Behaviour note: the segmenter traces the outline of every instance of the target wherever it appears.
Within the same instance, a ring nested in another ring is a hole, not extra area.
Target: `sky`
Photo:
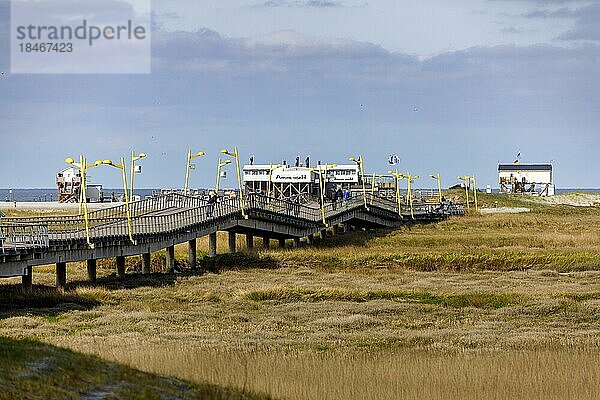
[[[191,177],[191,187],[213,186],[219,149],[238,146],[243,164],[253,154],[257,163],[292,161],[298,156],[339,164],[351,156],[363,155],[367,172],[386,172],[388,155],[398,154],[402,171],[425,176],[440,171],[445,187],[457,183],[456,175],[476,174],[479,184],[497,186],[497,162],[511,162],[520,150],[523,162],[554,162],[557,188],[600,188],[598,165],[600,145],[600,2],[571,0],[231,0],[153,0],[152,67],[151,74],[10,74],[9,1],[0,0],[0,174],[0,187],[26,188],[53,187],[56,172],[66,166],[63,159],[84,153],[88,159],[118,159],[134,150],[147,153],[142,174],[136,177],[136,186],[179,188],[184,184],[187,149],[208,153],[197,161]],[[94,182],[118,188],[121,176],[109,168],[97,168],[90,172]],[[435,187],[435,181],[421,177],[420,187]],[[227,186],[236,186],[231,171]]]

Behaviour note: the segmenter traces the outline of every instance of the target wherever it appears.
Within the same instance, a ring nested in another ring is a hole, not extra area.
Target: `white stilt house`
[[[517,164],[498,164],[498,171],[500,191],[502,193],[527,194],[541,196],[551,196],[555,194],[555,186],[553,180],[553,164]]]
[[[79,202],[82,180],[81,173],[81,169],[75,166],[71,166],[60,171],[56,174],[56,182],[58,193],[58,203],[74,203]],[[102,185],[93,185],[88,182],[86,188],[86,201],[94,203],[103,201],[103,189]],[[87,179],[89,182],[90,178],[89,175],[87,175]]]
[[[58,172],[56,176],[56,181],[58,193],[58,203],[71,203],[78,202],[80,194],[82,181],[81,176],[81,169],[77,167],[71,166]]]
[[[250,193],[260,193],[274,198],[285,199],[295,202],[305,203],[309,201],[311,196],[315,195],[315,180],[318,186],[318,176],[311,168],[303,167],[277,166],[262,164],[264,165],[246,165],[243,169],[243,174],[245,190]]]

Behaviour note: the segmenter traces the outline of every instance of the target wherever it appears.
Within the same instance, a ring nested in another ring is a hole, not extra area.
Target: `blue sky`
[[[64,166],[63,158],[84,153],[90,159],[117,158],[133,149],[148,153],[143,174],[135,179],[140,187],[183,187],[187,148],[206,151],[208,156],[197,161],[198,169],[192,173],[192,187],[213,184],[219,148],[239,146],[243,160],[254,154],[258,162],[293,160],[297,154],[335,163],[363,153],[367,171],[384,172],[389,153],[399,154],[402,170],[423,176],[440,171],[447,186],[456,182],[456,175],[476,174],[480,183],[496,185],[496,162],[511,162],[519,149],[525,162],[555,161],[558,187],[600,187],[597,156],[600,146],[600,3],[596,1],[554,0],[424,0],[419,2],[394,0],[178,0],[153,2],[152,73],[148,75],[10,75],[8,1],[0,1],[0,91],[0,187],[53,187],[55,172]],[[97,169],[93,172],[94,181],[117,188],[120,178],[114,171]],[[434,186],[425,179],[420,186]]]

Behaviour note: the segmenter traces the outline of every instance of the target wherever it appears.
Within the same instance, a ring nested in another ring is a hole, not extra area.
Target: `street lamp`
[[[216,181],[216,185],[215,190],[217,195],[218,195],[220,183],[220,179],[221,171],[222,167],[223,167],[231,163],[231,160],[227,159],[226,159],[223,163],[219,157],[218,161],[217,174]]]
[[[278,164],[274,165],[271,162],[269,169],[269,180],[267,184],[267,201],[270,201],[272,184],[272,171],[276,169],[282,167],[282,164]]]
[[[473,182],[473,192],[474,196],[475,206],[476,211],[478,211],[478,206],[477,187],[477,181],[475,176],[473,175],[471,178]]]
[[[129,240],[134,244],[136,243],[133,238],[133,231],[131,218],[130,205],[130,196],[128,192],[125,161],[124,157],[121,157],[120,164],[114,164],[111,160],[107,159],[102,161],[96,161],[95,165],[108,165],[121,170],[123,183],[125,201],[126,205],[126,213],[128,226]]]
[[[75,162],[74,159],[70,157],[65,159],[65,162],[74,166],[80,169],[81,178],[79,200],[79,214],[81,214],[83,208],[84,220],[85,221],[86,239],[87,243],[90,248],[92,248],[95,246],[91,243],[90,236],[89,217],[88,212],[87,199],[86,186],[87,188],[86,171],[87,169],[95,167],[99,165],[97,162],[92,165],[88,165],[85,156],[80,155],[79,162]]]
[[[471,177],[469,176],[458,176],[457,179],[464,181],[465,186],[466,200],[467,209],[471,208],[470,207],[469,200],[469,189]]]
[[[222,153],[235,158],[238,182],[238,186],[240,194],[239,196],[240,200],[240,205],[241,211],[243,218],[247,219],[248,217],[245,212],[244,203],[242,184],[241,171],[239,161],[239,152],[237,147],[234,147],[234,152],[230,152],[226,149],[222,149],[221,152]]]
[[[410,208],[411,216],[413,220],[414,218],[413,200],[412,189],[412,181],[413,181],[419,178],[419,175],[413,176],[409,173],[405,175],[402,176],[407,179],[408,185],[408,197]]]
[[[362,155],[357,158],[351,157],[350,156],[349,160],[355,162],[360,168],[361,177],[362,183],[363,196],[365,208],[368,212],[369,209],[367,203],[366,190],[365,186],[364,165],[363,159]]]
[[[395,177],[396,185],[396,195],[398,206],[398,213],[401,218],[403,218],[401,211],[400,182],[400,180],[404,178],[404,175],[402,174],[396,169],[395,171],[389,170],[388,169],[388,173],[393,175]]]
[[[375,195],[375,186],[377,182],[378,179],[384,176],[385,175],[377,175],[375,172],[372,177],[371,197],[370,203],[373,204],[373,202]]]
[[[147,154],[143,153],[138,154],[136,157],[135,152],[135,151],[132,150],[131,155],[131,189],[130,191],[132,200],[133,202],[134,192],[134,186],[135,172],[136,174],[135,167],[135,161],[137,161],[143,158],[147,157]]]
[[[321,211],[322,217],[322,221],[325,226],[329,226],[326,221],[324,206],[325,208],[324,199],[325,191],[326,187],[327,171],[329,167],[333,168],[337,167],[337,164],[324,164],[319,166],[324,168],[318,168],[317,170],[319,177],[320,199]]]
[[[441,178],[439,173],[436,175],[432,175],[434,174],[429,175],[431,178],[437,180],[438,190],[438,195],[439,201],[441,204],[442,200],[442,195],[441,182]]]
[[[189,175],[191,167],[191,161],[196,158],[204,156],[206,153],[202,151],[199,152],[195,154],[192,154],[191,148],[188,152],[186,170],[186,174],[184,192],[183,194],[186,195],[188,194]]]

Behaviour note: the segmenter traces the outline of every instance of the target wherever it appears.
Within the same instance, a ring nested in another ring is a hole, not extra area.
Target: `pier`
[[[209,236],[209,256],[217,255],[217,231],[229,232],[228,252],[236,252],[237,235],[244,235],[248,249],[254,247],[254,237],[263,238],[263,246],[269,246],[270,240],[277,240],[282,247],[291,239],[295,248],[303,237],[308,245],[318,237],[325,239],[328,229],[335,233],[349,226],[370,229],[398,227],[409,224],[441,221],[451,215],[464,214],[463,206],[455,205],[441,209],[437,204],[416,203],[412,211],[391,199],[366,194],[366,198],[353,197],[338,205],[302,204],[281,199],[276,199],[253,193],[242,198],[225,198],[211,206],[203,198],[170,193],[129,204],[129,219],[126,205],[121,205],[90,212],[87,220],[82,216],[51,216],[24,218],[3,218],[0,223],[0,277],[22,276],[24,287],[31,286],[34,266],[56,264],[56,286],[64,288],[67,280],[66,264],[86,261],[89,280],[95,281],[97,260],[111,258],[116,260],[116,273],[120,278],[125,276],[125,257],[142,255],[143,273],[150,273],[150,253],[166,250],[165,262],[168,270],[174,270],[174,245],[187,243],[189,247],[189,263],[192,269],[197,268],[196,239]]]

